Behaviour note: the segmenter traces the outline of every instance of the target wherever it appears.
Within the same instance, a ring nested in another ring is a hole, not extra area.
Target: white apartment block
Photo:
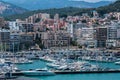
[[[70,37],[73,37],[73,23],[68,23],[67,26],[67,31],[70,35]]]
[[[19,31],[19,24],[15,21],[10,21],[9,23],[9,27],[11,31]]]

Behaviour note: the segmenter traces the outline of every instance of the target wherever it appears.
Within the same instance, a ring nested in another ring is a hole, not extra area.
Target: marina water
[[[61,74],[53,76],[33,76],[35,77],[31,76],[29,77],[34,78],[35,78],[39,80],[119,80],[120,78],[120,73],[101,73],[99,74]],[[45,68],[46,66],[46,62],[38,60],[36,60],[31,64],[25,64],[17,65],[19,69],[24,70],[34,69],[39,68]],[[98,63],[94,62],[91,62],[89,63],[96,64],[102,67],[107,68],[119,69],[120,67],[120,65],[116,65],[113,63],[108,63],[96,62]]]

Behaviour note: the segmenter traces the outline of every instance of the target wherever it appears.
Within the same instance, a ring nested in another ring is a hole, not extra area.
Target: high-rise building
[[[116,25],[112,25],[108,27],[108,31],[107,36],[108,34],[108,39],[115,40],[117,39],[117,26]]]
[[[108,34],[107,39],[107,47],[116,47],[117,45],[117,40],[119,40],[120,39],[120,35],[119,31],[120,33],[120,28],[118,24],[116,23],[113,24],[109,26],[108,25],[108,29],[107,36]]]
[[[107,34],[107,27],[98,27],[96,28],[95,29],[95,39],[97,42],[97,47],[101,48],[106,47]]]
[[[23,32],[33,32],[34,31],[33,24],[31,23],[21,23],[21,25]]]
[[[10,31],[8,30],[0,30],[0,42],[9,42],[10,40]]]
[[[67,31],[70,35],[70,37],[73,37],[73,23],[68,23],[67,26]]]

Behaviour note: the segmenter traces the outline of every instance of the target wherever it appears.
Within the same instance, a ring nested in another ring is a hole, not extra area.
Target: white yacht
[[[120,65],[120,61],[114,63],[117,65]]]
[[[61,70],[61,68],[66,66],[67,62],[66,64],[66,60],[62,59],[59,61],[55,61],[51,63],[47,63],[46,65],[51,68],[58,69],[60,68]]]
[[[49,62],[53,62],[56,61],[48,56],[42,56],[44,57],[41,57],[38,59]]]
[[[37,69],[35,70],[23,71],[21,71],[24,75],[29,76],[46,76],[55,75],[55,73],[46,69]]]
[[[51,63],[47,63],[47,66],[52,68],[56,68],[61,66],[58,64]]]

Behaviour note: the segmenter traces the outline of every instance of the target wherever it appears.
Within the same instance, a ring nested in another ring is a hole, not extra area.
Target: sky
[[[105,1],[116,1],[114,0],[74,0],[77,1],[83,1],[90,2],[94,2]]]
[[[117,1],[115,0],[72,0],[75,1],[83,1],[90,2],[94,2],[105,1]],[[5,1],[11,1],[9,0],[2,0]],[[13,1],[14,0],[12,0],[12,1]],[[20,1],[21,0],[19,0],[19,1]],[[28,0],[28,1],[29,1],[30,0]],[[44,1],[45,0],[43,0],[43,1]]]

